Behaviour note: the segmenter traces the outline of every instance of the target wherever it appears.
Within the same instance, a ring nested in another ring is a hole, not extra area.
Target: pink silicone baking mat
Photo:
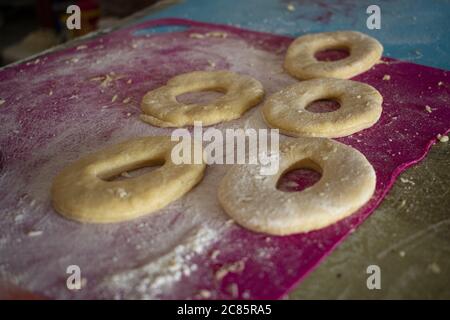
[[[27,62],[7,67],[0,71],[0,169],[0,278],[24,290],[49,298],[142,298],[275,299],[283,296],[304,277],[348,235],[372,213],[386,194],[401,171],[423,159],[438,134],[445,134],[450,127],[450,82],[446,71],[390,59],[386,59],[355,79],[370,84],[380,91],[384,98],[381,120],[371,128],[339,140],[361,151],[375,168],[377,176],[376,191],[369,203],[350,217],[325,229],[304,234],[280,237],[250,232],[231,222],[217,202],[216,191],[218,184],[228,166],[210,165],[202,182],[188,194],[156,213],[132,221],[106,225],[82,224],[62,218],[52,209],[49,191],[53,177],[65,166],[85,154],[136,136],[171,134],[171,130],[153,127],[140,121],[139,103],[145,92],[162,85],[173,76],[195,70],[226,69],[253,76],[263,83],[267,96],[297,81],[284,72],[282,66],[285,51],[292,39],[287,37],[250,31],[228,26],[208,24],[178,19],[166,19],[146,22],[87,41],[75,47],[39,56]],[[226,128],[265,128],[257,105],[240,119],[214,126],[222,130]],[[66,285],[68,265],[79,265],[83,281],[81,290],[69,290]],[[389,75],[391,80],[383,80],[384,75]]]

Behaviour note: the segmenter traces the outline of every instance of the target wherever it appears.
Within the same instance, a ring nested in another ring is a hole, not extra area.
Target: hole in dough
[[[202,90],[200,91],[196,91],[184,93],[177,96],[176,99],[179,103],[188,104],[206,105],[219,98],[224,95],[224,92],[220,92],[219,90]]]
[[[322,175],[322,169],[316,163],[309,159],[304,159],[292,166],[281,175],[277,183],[277,189],[284,192],[299,192],[311,187],[315,184],[321,179]]]
[[[134,178],[153,171],[162,167],[163,163],[159,165],[158,164],[150,166],[146,166],[131,170],[121,172],[119,175],[112,176],[112,177],[105,178],[102,180],[109,181],[119,181],[131,178]]]
[[[335,48],[328,48],[321,50],[317,51],[314,55],[315,59],[319,61],[336,61],[344,59],[350,56],[350,51],[348,48],[344,47],[337,47]]]
[[[335,111],[339,109],[341,105],[340,105],[339,101],[338,101],[334,99],[320,99],[312,102],[306,106],[306,110],[313,113],[324,113],[331,112]]]
[[[134,178],[152,171],[158,169],[163,166],[165,162],[164,159],[156,159],[151,161],[147,161],[144,163],[133,163],[126,167],[116,168],[112,168],[107,172],[103,172],[96,174],[99,178],[105,181],[118,181],[131,178]]]

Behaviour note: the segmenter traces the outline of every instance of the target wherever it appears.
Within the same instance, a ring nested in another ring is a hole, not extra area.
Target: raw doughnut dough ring
[[[283,89],[269,97],[262,108],[262,112],[265,120],[271,127],[279,128],[281,133],[292,136],[329,137],[343,137],[370,127],[378,121],[382,112],[382,95],[370,85],[350,80],[324,78],[304,81]],[[320,113],[313,113],[305,109],[310,103],[320,99],[336,99],[340,104],[340,108],[332,112]]]
[[[182,196],[195,186],[202,178],[206,164],[184,164],[176,165],[171,160],[171,150],[176,143],[171,141],[170,136],[155,136],[130,140],[110,147],[89,155],[75,162],[67,167],[55,178],[52,188],[52,195],[54,208],[65,217],[82,222],[101,223],[117,222],[132,219],[156,211]],[[123,172],[157,164],[163,164],[160,168],[133,178],[122,180],[106,181],[106,179],[117,176]]]
[[[258,81],[248,76],[241,75],[227,71],[196,71],[179,75],[169,80],[166,85],[149,92],[144,96],[141,105],[144,114],[140,116],[142,120],[158,127],[181,127],[194,125],[194,121],[201,121],[204,126],[210,125],[239,118],[243,113],[260,102],[263,98],[264,92],[262,84]],[[179,94],[204,90],[211,90],[223,92],[224,95],[207,104],[184,104],[177,101],[176,98]]]
[[[374,170],[363,154],[351,147],[333,140],[324,138],[287,138],[280,146],[280,167],[277,175],[267,176],[259,176],[259,165],[233,165],[220,183],[218,197],[222,206],[231,218],[241,225],[251,230],[276,235],[287,235],[315,230],[326,227],[352,214],[365,204],[371,197],[375,189],[376,177]],[[283,174],[297,168],[308,168],[320,171],[322,175],[321,179],[314,185],[299,192],[288,193],[278,190],[276,186],[279,179]]]
[[[320,78],[325,77],[348,79],[370,69],[382,56],[383,47],[377,40],[362,33],[353,31],[339,31],[335,32],[329,32],[310,34],[299,37],[292,42],[287,51],[285,59],[284,66],[288,73],[297,78],[302,79]],[[345,49],[349,49],[349,56],[343,59],[335,61],[318,61],[314,55],[318,52],[327,49]]]

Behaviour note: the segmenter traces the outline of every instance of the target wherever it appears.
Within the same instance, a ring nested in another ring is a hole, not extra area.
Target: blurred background
[[[60,0],[0,0],[0,62],[1,66],[20,60],[56,45],[86,34],[101,28],[113,26],[118,20],[153,4],[159,0],[74,0],[70,1]],[[69,5],[78,5],[81,10],[81,30],[68,30],[65,26],[67,17],[66,10]]]

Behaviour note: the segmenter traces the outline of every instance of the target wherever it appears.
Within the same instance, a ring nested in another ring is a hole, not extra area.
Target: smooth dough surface
[[[299,37],[292,42],[287,51],[284,64],[286,71],[293,76],[300,79],[306,79],[328,77],[333,78],[348,79],[368,70],[381,58],[383,50],[382,45],[375,39],[362,33],[353,31],[337,31],[335,32],[329,32],[310,34]],[[315,53],[329,49],[347,49],[349,52],[349,56],[343,59],[334,61],[320,61],[315,58]]]
[[[141,107],[144,113],[141,117],[142,120],[158,127],[181,127],[194,125],[194,121],[201,121],[204,126],[215,124],[239,118],[246,111],[260,102],[264,95],[263,85],[255,79],[248,76],[242,75],[227,71],[195,71],[188,73],[179,75],[169,80],[166,85],[158,88],[147,93],[142,99]],[[177,101],[176,96],[189,92],[204,91],[210,90],[224,93],[224,95],[206,104],[184,104]]]
[[[352,214],[365,204],[371,197],[375,189],[376,177],[374,170],[363,154],[351,147],[333,140],[325,138],[288,138],[280,144],[280,169],[276,175],[268,176],[260,176],[258,165],[233,165],[221,182],[218,191],[218,197],[222,206],[229,216],[242,226],[251,230],[276,235],[287,235],[315,230],[326,227]],[[277,182],[283,174],[297,168],[309,168],[321,172],[322,177],[316,184],[300,192],[284,192],[277,189]]]
[[[303,81],[283,89],[269,97],[261,109],[265,120],[269,126],[280,129],[281,133],[292,136],[327,137],[343,137],[370,127],[378,121],[382,112],[382,96],[376,89],[367,84],[350,80],[323,78]],[[310,103],[322,99],[333,99],[340,103],[340,108],[332,112],[318,113],[311,112],[305,109]]]
[[[155,211],[162,208],[171,202],[181,197],[191,189],[202,179],[206,164],[174,164],[171,160],[171,151],[176,142],[172,142],[169,136],[154,136],[130,140],[107,148],[87,156],[64,168],[54,180],[52,188],[53,207],[62,215],[71,219],[83,222],[102,223],[117,222],[132,219]],[[124,172],[153,165],[162,165],[161,167],[136,177],[120,180],[107,181]]]

